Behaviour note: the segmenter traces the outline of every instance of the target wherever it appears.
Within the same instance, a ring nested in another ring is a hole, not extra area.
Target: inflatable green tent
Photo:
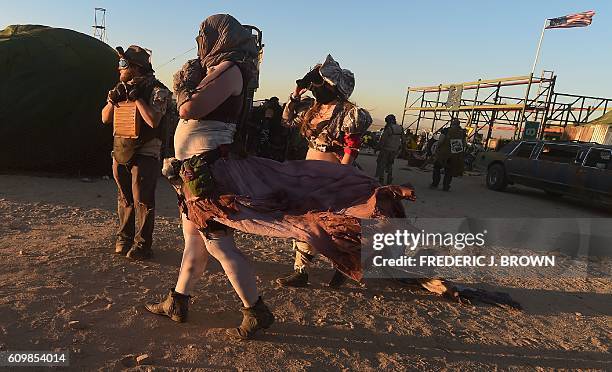
[[[90,175],[109,174],[111,168],[112,128],[103,126],[100,117],[100,112],[105,102],[107,93],[116,83],[118,76],[116,69],[117,55],[111,47],[92,37],[72,30],[35,25],[12,25],[0,32],[0,172],[19,170]]]

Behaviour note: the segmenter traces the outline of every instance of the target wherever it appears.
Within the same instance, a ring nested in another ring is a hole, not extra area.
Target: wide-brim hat
[[[129,62],[141,67],[144,69],[149,70],[153,72],[151,61],[151,54],[145,49],[139,46],[135,45],[130,45],[126,51],[121,47],[116,47],[116,51],[120,57],[125,59]]]

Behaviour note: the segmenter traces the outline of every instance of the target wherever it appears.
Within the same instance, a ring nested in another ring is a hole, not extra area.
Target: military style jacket
[[[135,139],[127,138],[114,137],[113,146],[113,156],[118,163],[125,164],[129,162],[135,154],[139,154],[147,156],[159,157],[161,149],[163,131],[162,124],[167,111],[171,103],[172,92],[151,74],[145,76],[141,84],[143,91],[141,98],[154,110],[162,114],[162,118],[160,124],[157,128],[152,128],[146,124],[142,125],[139,137]]]

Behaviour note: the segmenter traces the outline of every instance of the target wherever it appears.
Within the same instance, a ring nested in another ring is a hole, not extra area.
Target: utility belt
[[[164,159],[162,173],[172,184],[179,195],[179,201],[199,199],[212,196],[215,191],[215,182],[212,171],[212,165],[220,158],[224,156],[224,149],[220,147],[214,150],[207,151],[201,154],[195,155],[188,159],[182,161],[175,158]]]
[[[221,147],[192,157],[183,161],[173,158],[164,159],[164,166],[162,170],[162,174],[167,177],[177,193],[179,211],[190,219],[190,214],[187,205],[187,200],[194,200],[213,196],[216,192],[215,186],[216,186],[212,171],[212,165],[220,158],[227,156],[229,149],[229,145],[222,145]],[[206,222],[206,227],[199,229],[209,238],[214,234],[228,234],[231,229],[224,225],[214,220],[210,220]]]

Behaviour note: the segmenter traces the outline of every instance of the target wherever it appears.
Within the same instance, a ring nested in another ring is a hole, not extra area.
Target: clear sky
[[[0,29],[12,24],[39,24],[72,29],[88,34],[92,33],[94,6],[107,8],[106,21],[108,41],[111,46],[137,44],[153,50],[154,68],[195,46],[195,37],[202,20],[215,13],[230,13],[243,23],[255,25],[262,30],[265,46],[257,98],[279,96],[282,102],[292,89],[295,81],[330,52],[344,67],[352,70],[356,77],[356,88],[352,99],[372,112],[373,116],[381,119],[388,113],[401,115],[407,86],[430,85],[529,74],[544,19],[589,10],[597,11],[592,25],[585,28],[546,30],[538,71],[543,69],[554,70],[558,76],[556,91],[612,98],[612,1],[521,0],[505,1],[422,1],[318,1],[127,1],[41,1],[23,0],[18,1],[3,1],[0,10]],[[173,73],[189,58],[195,57],[195,50],[156,70],[157,77],[170,86]]]

